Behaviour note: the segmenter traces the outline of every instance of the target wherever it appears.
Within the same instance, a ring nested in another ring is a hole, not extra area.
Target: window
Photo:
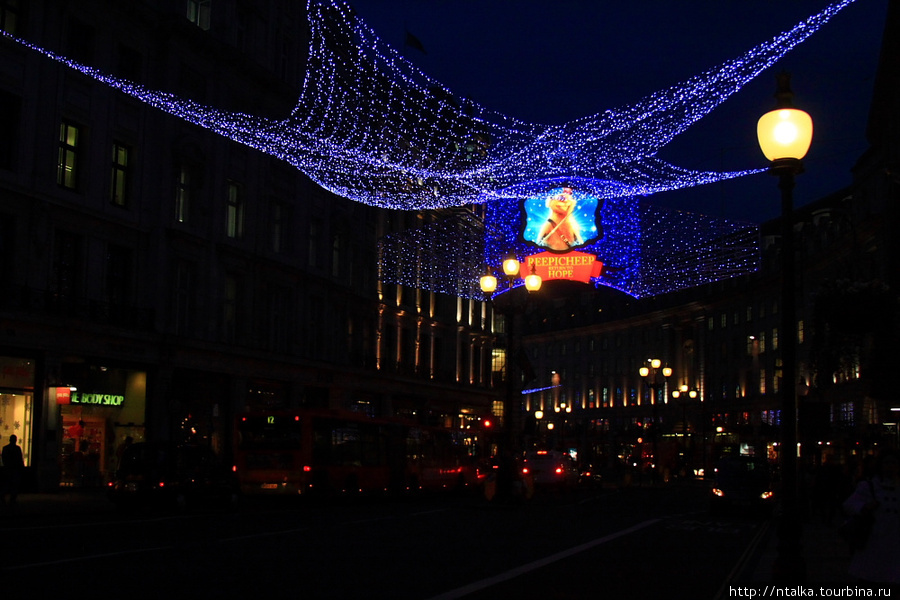
[[[73,190],[77,188],[78,176],[78,156],[80,140],[80,128],[69,122],[63,121],[60,126],[57,178],[57,184],[65,188]]]
[[[16,35],[19,15],[19,0],[0,0],[0,30],[4,31],[12,35]]]
[[[179,261],[176,266],[173,293],[173,325],[176,334],[183,335],[191,333],[192,327],[194,308],[196,269],[192,263],[185,261]]]
[[[799,319],[797,326],[797,342],[800,344],[804,343],[805,336],[804,335],[804,321]]]
[[[94,63],[95,50],[95,31],[93,27],[82,21],[70,16],[68,24],[65,53],[68,58],[85,65],[90,65]]]
[[[236,340],[237,324],[238,302],[238,282],[236,277],[229,273],[225,278],[223,298],[223,333],[225,341],[232,342]]]
[[[242,187],[238,184],[230,181],[227,186],[226,226],[226,233],[227,237],[235,239],[240,239],[243,235],[244,208]]]
[[[110,199],[112,204],[122,207],[127,207],[128,203],[129,171],[129,148],[122,144],[114,141],[112,149],[112,161],[111,176]]]
[[[186,16],[189,21],[203,30],[209,30],[210,24],[211,0],[187,0],[187,9]]]
[[[15,167],[19,134],[19,128],[21,108],[21,99],[17,96],[0,91],[0,169],[14,170]],[[2,18],[2,12],[0,12],[0,18]]]
[[[132,285],[133,253],[131,249],[117,245],[109,244],[107,251],[106,288],[107,300],[110,305],[117,306],[126,306],[132,303]]]
[[[286,251],[286,247],[287,208],[281,202],[273,201],[271,204],[271,248],[274,253],[282,253]]]
[[[772,341],[771,339],[772,350],[778,350],[779,344],[779,333],[778,328],[773,328],[772,331]]]
[[[759,373],[759,392],[762,396],[766,394],[766,371],[762,368]]]
[[[82,250],[82,240],[80,236],[64,231],[58,230],[55,235],[53,273],[51,284],[52,291],[60,296],[79,296],[81,292]]]
[[[15,263],[15,257],[14,255],[16,247],[15,241],[16,221],[15,216],[8,214],[0,213],[0,280],[9,280],[12,276],[13,266]]]
[[[126,79],[132,82],[139,83],[143,81],[143,60],[141,55],[137,50],[120,43],[118,47],[116,72],[121,78]]]
[[[332,277],[340,277],[341,271],[341,257],[343,249],[343,236],[339,233],[335,233],[332,238]]]
[[[318,252],[320,225],[320,221],[317,219],[313,219],[309,222],[308,231],[308,265],[314,267],[318,266]]]
[[[175,205],[175,220],[180,223],[188,223],[192,207],[193,185],[194,177],[190,168],[183,165],[179,171],[176,182]]]

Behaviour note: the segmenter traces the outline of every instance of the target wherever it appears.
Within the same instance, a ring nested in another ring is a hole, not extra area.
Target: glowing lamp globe
[[[488,272],[480,278],[480,287],[482,291],[487,294],[493,293],[497,288],[497,279],[492,273]]]
[[[536,274],[533,268],[531,273],[525,277],[525,285],[526,289],[530,292],[535,292],[541,289],[542,284],[542,280],[541,276]]]
[[[503,260],[502,267],[504,272],[508,277],[512,278],[518,275],[520,268],[520,264],[517,257],[514,255],[509,255]]]
[[[760,147],[766,158],[771,161],[782,159],[801,159],[806,155],[811,143],[813,128],[812,120],[808,113],[794,108],[777,108],[765,114],[759,119],[757,127],[757,134]]]

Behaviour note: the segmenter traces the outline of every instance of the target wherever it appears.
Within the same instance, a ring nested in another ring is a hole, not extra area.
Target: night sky
[[[556,124],[637,101],[646,95],[714,67],[779,34],[830,4],[824,0],[557,0],[351,0],[351,4],[376,33],[428,75],[486,107],[527,121]],[[888,0],[856,0],[814,35],[659,152],[660,158],[690,169],[726,171],[765,167],[765,160],[756,143],[756,120],[774,106],[775,76],[782,69],[791,73],[796,106],[812,114],[815,130],[813,143],[795,187],[795,204],[799,207],[852,183],[850,169],[867,147],[864,135]],[[774,177],[761,174],[740,179],[654,195],[648,200],[656,205],[757,223],[779,215],[779,194]],[[406,45],[407,31],[420,40],[425,52]]]

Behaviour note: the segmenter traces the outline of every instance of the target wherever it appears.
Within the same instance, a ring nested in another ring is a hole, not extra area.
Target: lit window
[[[78,155],[80,136],[80,131],[79,127],[71,123],[63,121],[60,126],[57,178],[57,183],[62,187],[73,190],[77,188],[78,164]]]
[[[243,235],[243,224],[244,216],[243,195],[242,190],[240,185],[233,182],[228,182],[226,214],[226,234],[229,238],[240,239]]]
[[[17,34],[17,29],[19,6],[19,0],[0,0],[0,30],[13,35]]]
[[[186,16],[189,21],[204,30],[209,30],[210,24],[211,0],[187,0],[187,9]]]
[[[112,149],[112,159],[111,178],[110,199],[112,204],[122,207],[127,207],[128,180],[129,166],[129,148],[114,141]]]
[[[191,207],[192,183],[191,171],[183,165],[179,171],[178,178],[176,182],[175,209],[175,220],[180,223],[185,223],[189,221],[189,216]]]

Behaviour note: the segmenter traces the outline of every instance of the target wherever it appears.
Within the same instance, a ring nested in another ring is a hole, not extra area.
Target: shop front
[[[9,435],[17,436],[17,443],[22,449],[26,468],[31,468],[33,459],[32,447],[33,443],[32,431],[34,400],[35,362],[30,359],[6,356],[0,356],[0,447],[9,443]]]
[[[144,441],[145,428],[147,373],[141,370],[79,364],[63,366],[64,379],[68,385],[50,389],[50,399],[55,402],[61,427],[59,453],[60,485],[64,487],[96,487],[102,485],[114,472],[122,449],[129,443]]]

